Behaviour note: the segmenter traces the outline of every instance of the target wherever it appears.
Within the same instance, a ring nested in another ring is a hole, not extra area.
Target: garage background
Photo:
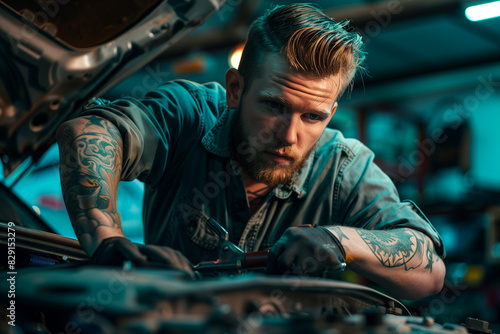
[[[481,2],[449,0],[341,1],[314,1],[336,20],[349,20],[351,27],[363,37],[367,50],[366,74],[357,77],[352,92],[346,93],[339,102],[339,109],[328,126],[342,130],[347,137],[358,138],[375,152],[377,164],[393,179],[402,197],[416,202],[440,232],[447,250],[447,274],[444,290],[439,294],[409,304],[416,314],[433,316],[438,323],[460,323],[471,317],[497,323],[500,318],[500,111],[500,17],[472,22],[465,14],[466,8]],[[101,97],[111,100],[130,95],[139,97],[167,80],[181,78],[198,82],[216,81],[224,85],[224,73],[231,65],[230,60],[244,42],[250,23],[272,5],[267,1],[228,0],[207,22],[148,64],[132,74]],[[58,177],[57,151],[54,147],[38,164],[38,170],[16,185],[13,190],[48,221],[67,221],[56,227],[62,235],[73,236],[59,190],[46,186],[42,193],[35,193],[32,186],[45,179]],[[133,183],[123,188],[130,194],[121,196],[120,206],[131,210],[128,222],[130,235],[137,241],[141,240],[141,210],[135,194],[142,192],[141,185]],[[344,279],[364,284],[361,278],[351,275]],[[292,1],[272,1],[273,5],[288,4]]]

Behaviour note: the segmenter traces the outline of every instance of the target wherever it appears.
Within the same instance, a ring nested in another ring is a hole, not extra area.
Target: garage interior
[[[346,137],[357,138],[374,151],[377,163],[391,178],[397,187],[401,198],[415,201],[442,236],[447,252],[445,260],[447,271],[445,285],[441,293],[421,300],[404,302],[415,315],[433,317],[437,323],[462,323],[469,317],[487,321],[494,332],[500,332],[500,130],[500,17],[474,21],[467,17],[466,8],[485,2],[458,0],[316,0],[317,4],[333,19],[350,21],[350,27],[362,36],[366,47],[366,73],[356,77],[352,91],[346,92],[339,102],[339,108],[328,126],[342,131]],[[217,81],[224,86],[224,74],[231,65],[232,56],[242,48],[250,23],[272,5],[289,4],[293,1],[228,0],[207,21],[140,68],[134,71],[98,95],[102,98],[112,100],[125,96],[140,97],[166,80],[183,79],[199,82]],[[59,194],[42,194],[36,198],[29,195],[29,187],[37,180],[35,174],[28,173],[26,181],[11,182],[12,176],[1,180],[47,220],[67,219]],[[76,38],[68,27],[65,41],[87,47],[103,42],[89,37],[101,36],[95,32],[106,27],[95,27],[96,31],[88,31]],[[135,208],[137,217],[141,216],[140,206],[131,196],[119,205]],[[362,277],[346,272],[342,279],[353,283],[368,284]],[[63,235],[75,237],[67,226],[59,231]],[[57,171],[57,165],[49,164],[42,168]],[[14,5],[29,6],[22,1],[13,1]],[[106,19],[106,11],[102,11],[102,19]],[[135,227],[137,240],[141,236]],[[147,7],[156,1],[149,1]]]

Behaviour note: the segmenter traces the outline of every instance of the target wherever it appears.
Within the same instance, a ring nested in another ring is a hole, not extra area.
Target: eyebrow
[[[291,104],[280,96],[274,95],[270,93],[266,92],[259,92],[258,95],[259,98],[267,98],[281,103],[288,109],[293,109]],[[309,110],[305,112],[308,113],[312,113],[320,115],[326,118],[330,116],[332,112],[325,112],[321,110]]]

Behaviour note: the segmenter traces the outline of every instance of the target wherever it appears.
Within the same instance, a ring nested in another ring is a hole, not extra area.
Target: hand
[[[288,228],[283,235],[270,250],[267,263],[266,273],[271,274],[277,274],[290,273],[296,275],[321,276],[324,272],[343,268],[342,262],[345,262],[345,251],[338,239],[324,227],[319,226],[314,228],[292,227]]]
[[[128,239],[124,237],[112,237],[103,240],[92,256],[91,263],[101,265],[121,266],[124,261],[130,261],[139,267],[161,267],[181,269],[188,272],[192,277],[194,274],[191,263],[179,252],[171,248],[165,246],[149,245],[145,245],[133,243]]]

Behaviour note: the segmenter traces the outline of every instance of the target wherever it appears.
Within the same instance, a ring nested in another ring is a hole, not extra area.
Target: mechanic
[[[357,140],[344,138],[340,131],[326,128],[337,108],[337,101],[361,69],[364,56],[360,35],[347,30],[347,23],[339,23],[328,17],[314,4],[293,4],[274,8],[255,21],[250,30],[239,68],[226,71],[226,89],[215,83],[199,84],[183,80],[168,82],[141,98],[123,98],[113,102],[92,98],[75,119],[65,122],[58,130],[61,164],[61,181],[65,202],[76,234],[82,246],[96,264],[119,265],[127,259],[139,266],[154,262],[189,271],[194,263],[216,259],[219,236],[205,223],[212,217],[229,232],[230,240],[246,251],[269,250],[267,274],[320,276],[347,263],[347,267],[378,284],[395,297],[409,299],[420,298],[441,291],[444,279],[444,249],[440,236],[422,212],[411,201],[401,201],[393,183],[373,162],[373,153]],[[131,243],[123,234],[117,204],[118,182],[137,178],[145,183],[144,208],[144,245]]]

